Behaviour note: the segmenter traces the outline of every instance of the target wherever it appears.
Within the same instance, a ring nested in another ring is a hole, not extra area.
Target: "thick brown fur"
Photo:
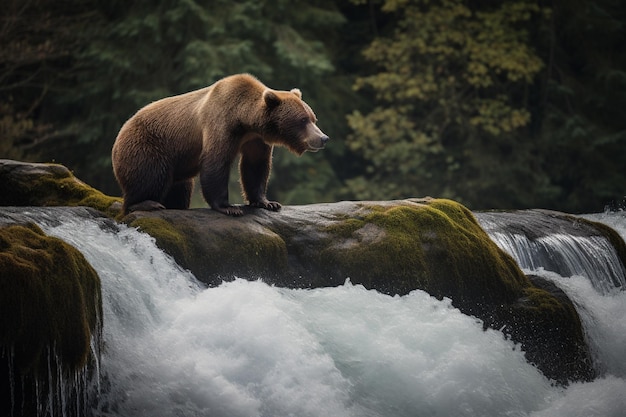
[[[122,126],[112,150],[113,171],[122,189],[124,200],[123,213],[136,210],[185,209],[189,207],[194,177],[199,173],[204,198],[213,209],[229,215],[243,215],[241,208],[229,204],[228,191],[228,179],[231,166],[237,155],[241,156],[239,167],[243,196],[250,205],[275,211],[280,209],[280,204],[266,199],[266,190],[271,168],[273,145],[283,145],[296,154],[322,149],[329,138],[316,125],[317,120],[312,110],[302,99],[300,90],[283,91],[271,90],[251,75],[241,74],[224,78],[209,87],[154,102],[141,109]]]

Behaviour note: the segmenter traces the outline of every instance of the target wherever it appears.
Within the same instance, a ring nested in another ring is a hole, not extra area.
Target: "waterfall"
[[[79,249],[101,276],[103,296],[104,346],[100,365],[99,400],[90,414],[99,417],[182,416],[260,416],[410,417],[416,416],[623,417],[626,406],[626,293],[612,275],[608,280],[615,288],[610,292],[582,272],[556,272],[539,263],[523,267],[540,273],[559,284],[577,304],[589,312],[590,322],[584,323],[598,350],[603,368],[602,375],[594,381],[557,388],[526,360],[520,348],[496,330],[483,331],[482,323],[453,307],[449,299],[437,300],[419,289],[405,296],[387,296],[347,281],[340,287],[303,290],[276,288],[258,280],[239,279],[208,289],[156,247],[152,238],[131,228],[86,214],[41,208],[27,214],[49,234],[61,238]],[[599,221],[614,221],[613,228],[626,235],[626,219],[615,214]],[[587,253],[567,254],[572,261]]]
[[[589,279],[594,287],[605,294],[617,289],[626,287],[626,272],[617,255],[616,251],[606,237],[600,236],[577,235],[560,231],[558,226],[551,225],[547,227],[543,218],[534,225],[535,217],[531,214],[515,213],[511,214],[503,213],[477,213],[477,217],[482,226],[498,246],[512,256],[523,269],[534,271],[541,268],[545,270],[555,272],[562,276],[582,275]],[[527,222],[519,227],[511,226],[511,217],[528,216]],[[569,226],[567,230],[574,233],[578,225]],[[537,230],[542,230],[541,234],[537,235]]]

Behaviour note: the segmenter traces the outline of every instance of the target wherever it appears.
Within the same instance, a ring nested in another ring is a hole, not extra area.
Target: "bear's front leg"
[[[203,195],[206,201],[212,209],[224,214],[232,216],[243,216],[243,210],[239,207],[230,205],[228,191],[228,182],[230,167],[230,162],[216,161],[206,158],[203,162],[200,175],[201,186]]]
[[[239,167],[241,184],[244,196],[251,207],[255,207],[262,208],[273,211],[277,211],[281,209],[281,205],[277,202],[266,199],[266,189],[271,168],[271,161],[273,148],[262,141],[259,137],[244,144],[241,149],[241,157]]]

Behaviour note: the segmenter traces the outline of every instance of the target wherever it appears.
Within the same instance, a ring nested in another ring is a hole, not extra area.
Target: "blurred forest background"
[[[0,158],[63,163],[84,181],[110,195],[121,195],[112,173],[110,151],[121,125],[140,108],[153,100],[207,86],[226,75],[248,71],[275,90],[298,87],[319,118],[319,125],[332,139],[324,151],[299,158],[277,148],[268,195],[288,205],[354,199],[390,199],[427,196],[452,198],[475,210],[498,208],[550,208],[574,213],[602,211],[606,204],[620,204],[626,192],[626,1],[618,0],[290,0],[2,0],[0,15]],[[230,201],[239,189],[233,185]]]

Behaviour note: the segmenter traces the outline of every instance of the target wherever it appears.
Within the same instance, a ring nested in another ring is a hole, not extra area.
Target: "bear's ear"
[[[302,95],[301,91],[297,88],[293,88],[295,89],[291,89],[290,92],[297,96],[300,99],[302,99]]]
[[[276,93],[271,90],[267,89],[266,89],[263,94],[263,98],[268,108],[273,108],[277,106],[281,103],[281,100]]]

